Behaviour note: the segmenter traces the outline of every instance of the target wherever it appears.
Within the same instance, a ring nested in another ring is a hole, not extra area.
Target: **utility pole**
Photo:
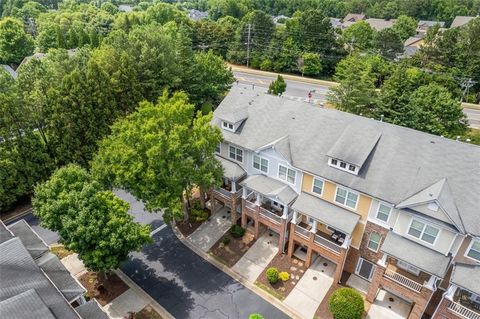
[[[197,46],[202,50],[203,54],[205,51],[209,46],[204,44],[204,43],[201,44]]]
[[[248,23],[248,27],[247,44],[247,68],[249,67],[250,51],[250,47],[251,31],[251,25],[252,24]]]
[[[466,96],[468,100],[469,88],[478,82],[474,81],[470,78],[463,78],[461,83],[460,86],[464,89],[462,94],[460,102],[464,102],[463,101]]]

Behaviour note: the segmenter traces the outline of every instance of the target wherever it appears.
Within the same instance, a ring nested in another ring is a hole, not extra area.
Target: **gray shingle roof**
[[[24,246],[19,238],[13,238],[0,244],[0,274],[2,274],[2,280],[0,280],[0,302],[25,292],[32,289],[36,291],[42,300],[56,318],[69,319],[79,318],[78,314],[71,307],[63,296],[35,263],[32,257]]]
[[[22,293],[0,302],[0,318],[17,319],[57,319],[51,312],[38,294],[33,288]]]
[[[224,172],[224,177],[225,177],[231,180],[237,180],[247,174],[246,173],[245,170],[236,163],[233,162],[220,156],[216,155],[216,159],[219,160],[222,165]]]
[[[404,261],[426,272],[437,276],[443,278],[451,259],[440,253],[405,238],[391,231],[387,235],[381,247],[381,251],[389,255]]]
[[[263,175],[253,175],[250,176],[240,183],[243,186],[260,193],[261,194],[270,198],[279,200],[283,204],[289,204],[297,197],[297,193],[289,186],[280,181],[274,179]]]
[[[366,21],[371,27],[377,31],[380,31],[384,29],[392,27],[396,21],[395,19],[388,20],[384,19],[380,19],[370,18],[368,19],[366,19]]]
[[[292,206],[293,209],[303,213],[305,213],[322,222],[333,227],[334,228],[347,234],[351,234],[360,218],[358,214],[354,213],[335,205],[309,194],[302,192],[298,197]]]
[[[475,17],[469,16],[456,16],[452,22],[450,28],[459,27],[460,27],[467,24],[468,23],[472,20],[476,18]]]
[[[214,113],[213,124],[220,126],[220,117],[234,107],[248,106],[249,117],[236,133],[222,130],[225,140],[253,151],[288,134],[293,166],[363,193],[393,204],[397,204],[442,179],[446,178],[450,191],[467,232],[480,236],[480,224],[478,220],[478,195],[480,191],[480,147],[436,136],[411,129],[335,110],[323,109],[307,103],[266,94],[262,89],[243,88],[235,85]],[[375,130],[381,133],[379,140],[357,176],[329,166],[327,153],[345,131],[361,136],[365,131]]]
[[[4,224],[0,219],[0,243],[2,243],[12,238],[13,238],[13,234],[10,231]]]
[[[109,319],[109,317],[103,311],[94,298],[86,303],[81,305],[76,308],[76,310],[80,315],[83,319]]]
[[[36,259],[42,255],[49,251],[48,247],[26,222],[27,221],[23,220],[23,219],[9,226],[8,227],[13,234],[17,237],[20,238],[23,244],[33,258]]]
[[[480,296],[480,265],[455,264],[451,279],[451,282],[472,292]]]

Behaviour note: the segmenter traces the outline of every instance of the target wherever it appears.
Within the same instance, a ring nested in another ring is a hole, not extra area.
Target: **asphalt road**
[[[283,95],[304,99],[308,99],[308,92],[315,90],[312,94],[312,102],[317,103],[325,103],[329,89],[327,86],[318,85],[300,81],[289,80],[285,80],[287,84],[286,92]],[[239,82],[239,83],[247,85],[253,85],[268,88],[269,84],[276,78],[273,76],[265,75],[261,75],[239,71],[233,71],[234,75]],[[463,110],[468,119],[470,127],[480,129],[480,110],[465,108]]]

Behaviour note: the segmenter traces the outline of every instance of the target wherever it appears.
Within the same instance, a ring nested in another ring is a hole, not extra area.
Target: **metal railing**
[[[298,225],[295,225],[295,233],[299,234],[299,235],[308,239],[310,236],[310,231]]]
[[[225,198],[227,199],[231,199],[232,197],[232,193],[229,191],[225,189],[220,187],[221,188],[219,188],[215,190],[220,196]]]
[[[243,192],[243,188],[240,187],[236,192],[235,194],[237,198],[240,198],[242,196]]]
[[[245,207],[253,212],[255,212],[256,206],[256,204],[252,202],[251,202],[248,200],[246,200],[245,203]]]
[[[340,254],[341,248],[341,247],[325,238],[317,234],[315,234],[315,236],[314,241],[321,246],[332,251],[337,254]]]
[[[260,214],[265,217],[268,218],[277,223],[281,223],[281,217],[266,209],[262,207],[260,207]]]
[[[450,300],[450,302],[448,305],[448,309],[458,315],[464,318],[469,319],[480,319],[480,313],[478,313],[462,305],[461,304]]]
[[[413,280],[409,279],[409,278],[398,273],[393,270],[387,268],[383,276],[407,288],[416,292],[420,292],[423,286],[423,285]]]

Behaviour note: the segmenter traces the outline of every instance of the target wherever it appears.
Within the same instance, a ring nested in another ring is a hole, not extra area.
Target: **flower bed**
[[[97,274],[99,273],[89,271],[78,278],[80,282],[87,290],[87,296],[90,298],[94,298],[98,301],[100,305],[104,306],[126,291],[129,287],[115,274],[109,274],[107,278],[102,274]]]
[[[254,235],[246,231],[242,237],[238,238],[233,237],[228,231],[223,237],[218,240],[210,250],[209,253],[215,257],[215,258],[229,267],[232,267],[248,250],[255,242]]]

